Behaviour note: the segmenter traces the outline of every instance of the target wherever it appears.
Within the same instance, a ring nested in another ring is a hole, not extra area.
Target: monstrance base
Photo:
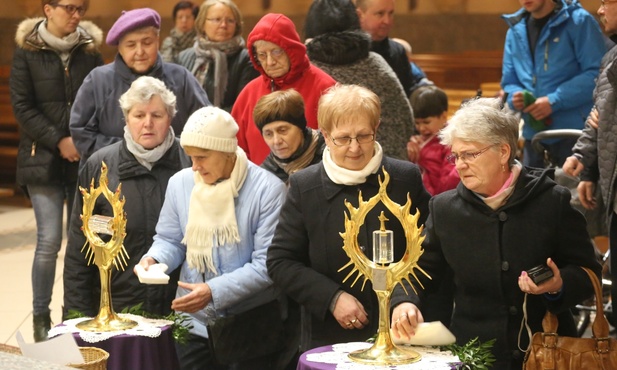
[[[351,360],[358,363],[376,365],[396,365],[407,364],[419,361],[421,359],[421,355],[417,352],[410,349],[403,349],[395,346],[383,347],[376,344],[367,349],[355,351],[348,355]]]
[[[131,329],[139,324],[135,321],[128,319],[121,318],[117,316],[107,320],[96,318],[92,319],[81,322],[76,325],[77,328],[85,331],[98,332],[102,332],[121,331]]]

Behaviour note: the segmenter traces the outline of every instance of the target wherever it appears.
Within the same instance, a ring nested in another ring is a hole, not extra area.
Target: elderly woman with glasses
[[[195,23],[198,38],[192,47],[182,52],[178,58],[178,62],[192,72],[205,89],[214,106],[230,111],[238,96],[247,83],[259,75],[252,65],[242,35],[242,16],[236,4],[230,0],[206,0],[200,7]]]
[[[322,70],[312,64],[307,55],[305,46],[301,41],[293,22],[286,15],[270,13],[261,18],[248,36],[248,48],[254,67],[261,75],[247,84],[238,97],[231,113],[239,125],[238,140],[239,144],[246,152],[250,160],[260,165],[268,155],[270,151],[253,119],[253,111],[258,101],[261,97],[274,91],[293,88],[301,94],[304,100],[306,118],[308,127],[317,129],[317,107],[318,101],[324,90],[334,85],[336,81]]]
[[[323,95],[319,102],[318,123],[326,141],[322,162],[292,174],[289,179],[289,190],[268,255],[268,272],[275,283],[292,299],[302,306],[302,351],[321,346],[340,342],[363,341],[377,333],[379,312],[378,301],[368,281],[362,291],[362,284],[351,285],[349,281],[344,283],[345,273],[338,270],[350,260],[342,248],[343,242],[340,233],[345,231],[345,200],[357,208],[359,191],[365,200],[376,195],[379,189],[379,176],[383,179],[385,170],[391,175],[387,193],[391,199],[404,205],[408,195],[413,200],[412,208],[420,212],[419,224],[423,224],[428,214],[428,203],[430,196],[423,187],[420,170],[414,163],[385,157],[381,146],[375,139],[378,130],[381,107],[378,96],[366,88],[355,85],[336,85]],[[397,220],[382,204],[378,204],[368,214],[357,240],[368,258],[372,259],[372,232],[380,228],[379,214],[383,211],[388,219]],[[400,223],[393,221],[387,224],[394,233],[394,260],[401,259],[405,249],[405,235]]]
[[[440,134],[442,143],[452,148],[451,159],[456,165],[461,181],[457,188],[437,195],[431,199],[423,253],[418,264],[431,276],[432,280],[419,275],[428,293],[441,282],[453,284],[455,307],[450,327],[460,345],[476,337],[482,342],[496,338],[492,351],[496,358],[494,369],[521,369],[524,353],[518,348],[527,349],[530,338],[525,334],[518,338],[524,314],[533,333],[542,330],[542,319],[547,309],[558,315],[560,335],[576,336],[575,325],[569,309],[593,293],[591,282],[580,266],[588,267],[600,275],[600,267],[596,260],[583,215],[570,206],[571,193],[568,189],[558,185],[552,180],[552,171],[525,168],[515,158],[518,135],[518,117],[501,109],[500,99],[477,99],[469,102],[455,114]],[[423,321],[420,309],[426,291],[418,290],[419,297],[407,286],[408,297],[399,286],[393,294],[392,328],[395,336],[407,337],[414,334],[418,323]],[[554,276],[536,284],[526,271],[538,265],[548,265]],[[452,281],[443,281],[446,275]]]

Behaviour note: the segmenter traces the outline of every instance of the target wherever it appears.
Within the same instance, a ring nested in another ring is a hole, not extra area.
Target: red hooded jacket
[[[323,71],[309,62],[305,46],[301,41],[294,24],[286,15],[270,13],[264,16],[255,26],[248,36],[247,46],[252,63],[261,75],[248,83],[238,96],[231,112],[239,127],[237,137],[238,143],[245,151],[249,159],[256,164],[261,164],[270,151],[253,119],[253,110],[259,98],[273,91],[294,88],[301,94],[304,100],[307,123],[309,127],[317,129],[317,108],[319,99],[325,90],[334,85],[336,81]],[[272,80],[265,72],[257,60],[254,52],[253,43],[259,40],[267,41],[277,45],[285,51],[290,61],[290,71],[283,76]]]

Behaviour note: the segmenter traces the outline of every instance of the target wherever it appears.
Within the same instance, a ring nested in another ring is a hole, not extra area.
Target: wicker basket
[[[83,357],[85,362],[82,364],[68,364],[67,366],[80,369],[93,370],[107,370],[107,360],[110,354],[104,350],[94,347],[80,347],[79,349]]]

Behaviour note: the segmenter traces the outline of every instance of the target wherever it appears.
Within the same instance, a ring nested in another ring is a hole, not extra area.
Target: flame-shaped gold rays
[[[388,209],[401,223],[405,232],[406,242],[406,250],[400,261],[390,264],[388,269],[391,273],[387,274],[387,286],[395,286],[398,282],[407,291],[402,281],[406,280],[417,294],[417,291],[409,277],[410,273],[418,281],[415,269],[419,270],[425,275],[430,278],[428,274],[416,264],[423,253],[423,249],[421,244],[424,239],[422,235],[423,225],[417,226],[420,213],[416,210],[415,215],[410,213],[412,202],[408,193],[405,205],[401,206],[390,199],[386,191],[390,178],[389,174],[384,170],[384,179],[379,178],[380,189],[377,194],[365,202],[360,191],[359,196],[359,205],[356,209],[349,201],[344,202],[350,214],[345,213],[345,232],[340,234],[344,241],[343,247],[350,261],[338,270],[339,272],[351,266],[354,266],[342,282],[346,282],[354,273],[358,274],[350,286],[353,286],[362,277],[364,277],[362,288],[363,290],[367,280],[372,280],[374,268],[380,266],[367,258],[358,245],[357,238],[360,228],[364,223],[366,216],[371,209],[381,201]]]
[[[83,253],[87,246],[86,257],[89,266],[93,261],[98,267],[109,268],[111,263],[119,270],[123,270],[128,264],[129,257],[123,244],[124,237],[126,236],[126,225],[127,221],[123,209],[126,200],[121,195],[121,185],[120,183],[114,193],[108,188],[107,165],[102,161],[101,173],[99,179],[99,185],[96,189],[94,186],[94,178],[91,180],[89,193],[85,188],[79,188],[83,198],[83,212],[81,219],[83,223],[82,230],[87,239],[81,250]],[[106,243],[100,238],[98,234],[90,229],[89,222],[95,207],[96,201],[100,195],[103,195],[111,205],[114,213],[113,224],[113,233],[110,241]]]
[[[83,198],[83,205],[81,218],[83,223],[82,230],[87,240],[81,250],[83,254],[87,245],[86,258],[88,265],[95,263],[99,270],[101,289],[99,313],[95,318],[81,322],[76,325],[79,329],[89,331],[104,332],[130,329],[138,324],[134,321],[119,317],[113,310],[111,291],[111,271],[112,263],[118,270],[123,269],[128,265],[129,256],[123,244],[126,233],[126,218],[123,208],[125,200],[121,195],[121,183],[113,193],[108,187],[107,165],[102,162],[99,186],[95,188],[93,178],[90,184],[90,192],[80,186],[80,191]],[[106,244],[96,232],[91,229],[90,224],[96,201],[102,194],[112,207],[114,216],[111,228],[111,239]]]

